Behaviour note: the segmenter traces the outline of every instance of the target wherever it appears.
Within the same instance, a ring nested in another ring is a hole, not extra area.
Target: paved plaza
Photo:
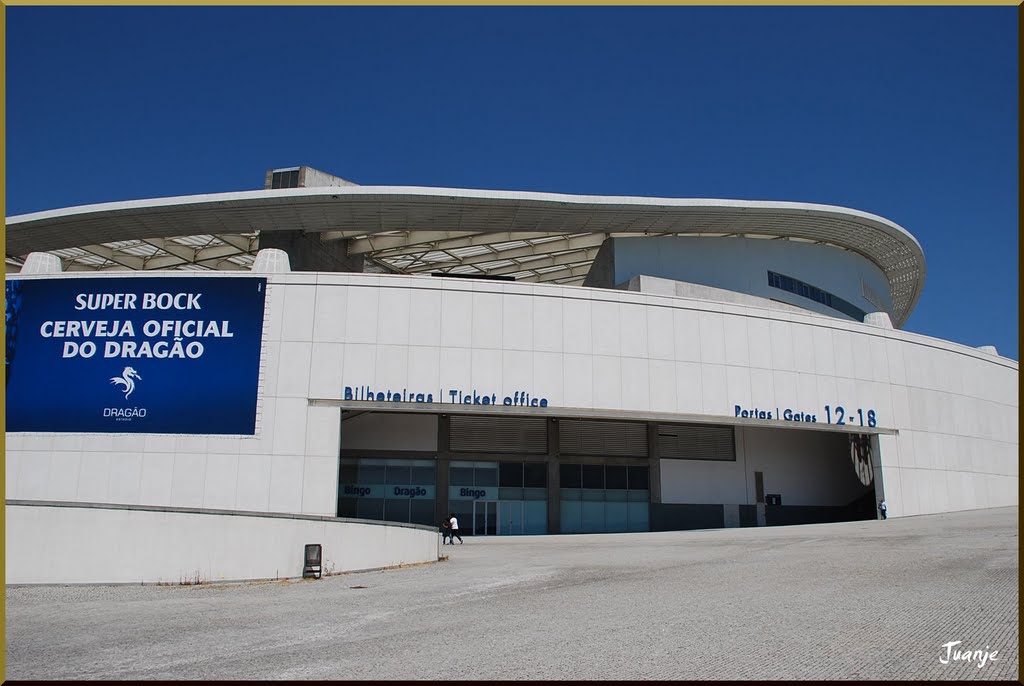
[[[334,576],[318,580],[189,586],[23,587],[6,589],[6,675],[8,679],[651,679],[1018,679],[1018,508],[1007,508],[888,520],[788,527],[681,532],[475,539],[440,549],[449,560],[411,568]],[[973,661],[953,660],[957,651],[972,652]]]

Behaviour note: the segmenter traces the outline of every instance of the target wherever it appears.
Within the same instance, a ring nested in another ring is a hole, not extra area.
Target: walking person
[[[460,544],[463,544],[463,540],[458,531],[459,528],[457,519],[453,513],[449,513],[449,540],[453,546],[455,537],[459,538]]]
[[[879,500],[878,509],[882,520],[887,520],[887,506],[883,498]]]
[[[449,519],[443,519],[441,525],[442,541],[442,545],[446,545],[450,543],[451,535],[450,523]]]

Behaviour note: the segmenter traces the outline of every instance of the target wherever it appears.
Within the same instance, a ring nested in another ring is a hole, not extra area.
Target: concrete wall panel
[[[170,584],[302,577],[304,544],[319,543],[323,546],[323,567],[326,572],[352,571],[437,561],[439,540],[436,531],[425,528],[350,521],[259,517],[222,514],[68,507],[6,505],[6,580],[8,584],[77,583],[161,583]]]
[[[291,274],[270,276],[256,437],[129,435],[9,434],[6,479],[9,498],[190,507],[220,507],[254,511],[331,513],[334,503],[320,482],[341,443],[337,408],[310,406],[309,399],[342,400],[345,386],[434,393],[438,402],[444,389],[506,394],[522,389],[557,406],[607,413],[654,411],[699,415],[707,422],[733,420],[736,404],[816,413],[824,430],[824,407],[843,406],[851,422],[859,409],[876,411],[878,426],[898,433],[882,443],[881,466],[895,495],[889,507],[893,516],[967,508],[1013,505],[1017,502],[1018,363],[950,342],[808,312],[633,292],[556,286],[353,274]],[[436,450],[436,426],[421,429],[406,424],[401,431],[372,430],[359,440],[357,427],[350,427],[347,448]],[[752,440],[747,455],[779,458],[765,441]],[[729,492],[746,485],[746,474],[739,482],[714,485]]]

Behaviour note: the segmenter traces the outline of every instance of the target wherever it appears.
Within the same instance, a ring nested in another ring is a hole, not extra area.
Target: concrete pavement
[[[1008,508],[899,519],[791,527],[655,533],[472,539],[439,549],[450,559],[432,565],[293,582],[159,587],[26,587],[6,589],[7,679],[961,679],[1018,679],[1018,509]],[[957,652],[969,652],[973,660],[953,660]]]

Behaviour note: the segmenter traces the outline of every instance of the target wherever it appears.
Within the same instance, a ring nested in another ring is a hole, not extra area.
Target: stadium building
[[[651,531],[874,519],[882,497],[892,517],[1018,504],[1018,364],[989,347],[975,348],[901,330],[923,291],[926,263],[919,242],[897,223],[862,211],[808,203],[594,196],[439,188],[361,186],[307,167],[269,170],[262,190],[107,203],[7,217],[6,487],[8,583],[159,580],[261,578],[296,575],[295,549],[323,538],[327,570],[359,569],[437,559],[437,522],[455,512],[464,536]]]

